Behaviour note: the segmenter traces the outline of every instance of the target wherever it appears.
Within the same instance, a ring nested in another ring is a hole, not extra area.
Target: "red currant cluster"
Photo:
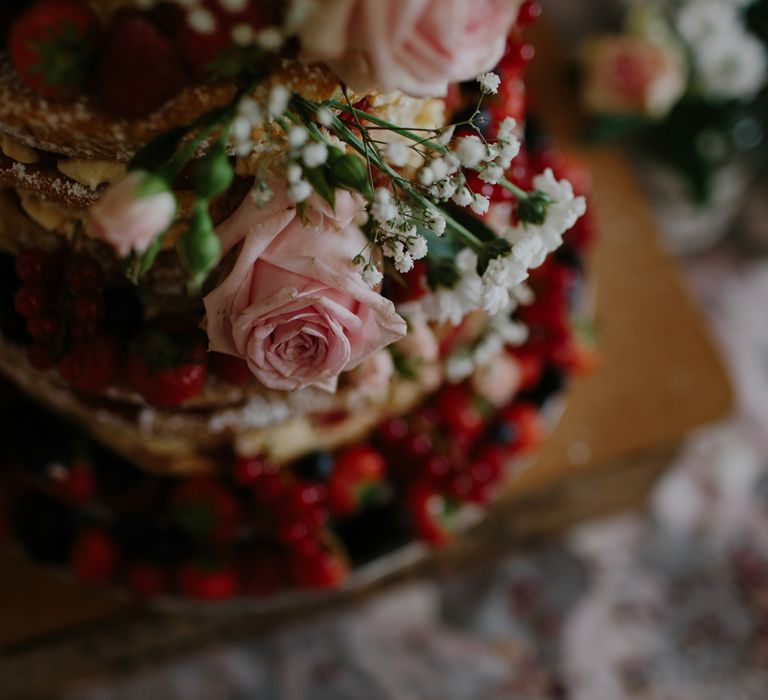
[[[114,340],[101,326],[105,314],[103,300],[104,276],[101,267],[92,259],[86,256],[59,251],[51,253],[40,250],[27,250],[16,258],[16,273],[22,284],[15,295],[14,304],[17,313],[26,320],[26,330],[33,342],[28,348],[28,356],[31,364],[39,370],[49,369],[57,365],[61,376],[79,391],[98,391],[115,380],[117,369],[117,352]]]

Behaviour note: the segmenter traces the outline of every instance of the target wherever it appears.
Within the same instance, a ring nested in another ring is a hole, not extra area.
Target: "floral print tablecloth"
[[[695,433],[659,485],[646,511],[586,524],[566,534],[561,541],[508,559],[488,569],[436,584],[418,583],[375,599],[357,608],[234,646],[210,649],[166,667],[80,689],[65,700],[129,700],[161,697],[165,700],[556,700],[757,700],[768,698],[768,315],[768,262],[743,262],[722,251],[687,264],[690,283],[707,311],[735,380],[739,411],[732,421]]]

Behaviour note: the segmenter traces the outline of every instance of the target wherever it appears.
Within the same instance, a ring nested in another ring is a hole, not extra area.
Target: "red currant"
[[[103,304],[101,299],[97,297],[80,296],[76,299],[73,306],[73,319],[79,324],[96,324],[103,318]]]
[[[276,473],[276,468],[272,463],[265,459],[260,457],[238,457],[235,462],[233,473],[233,477],[236,483],[245,487],[250,487],[257,483],[266,473]]]
[[[93,294],[101,290],[104,282],[104,277],[102,268],[96,261],[89,257],[84,255],[78,255],[72,259],[66,269],[65,276],[68,287],[76,296]]]
[[[239,592],[239,583],[237,572],[230,566],[222,566],[190,563],[181,567],[177,573],[176,581],[179,591],[187,597],[200,600],[222,600],[234,597]]]
[[[42,284],[48,281],[54,270],[52,263],[52,256],[44,251],[36,249],[21,252],[16,259],[15,268],[17,276],[23,281],[30,284]]]
[[[35,317],[28,320],[26,326],[28,334],[34,339],[43,344],[49,344],[57,338],[61,330],[58,318],[47,314]]]
[[[16,293],[14,299],[14,307],[17,313],[24,318],[31,319],[40,316],[47,309],[48,301],[45,292],[41,287],[29,285],[23,285]]]

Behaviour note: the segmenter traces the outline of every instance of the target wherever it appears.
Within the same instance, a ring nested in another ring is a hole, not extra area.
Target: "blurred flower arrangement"
[[[629,139],[641,152],[683,176],[691,200],[701,205],[711,201],[718,174],[731,163],[742,163],[750,179],[758,175],[768,161],[768,141],[765,136],[765,125],[768,120],[768,0],[658,0],[651,2],[632,0],[621,33],[593,37],[586,42],[581,59],[583,101],[590,116],[590,133],[595,140]]]

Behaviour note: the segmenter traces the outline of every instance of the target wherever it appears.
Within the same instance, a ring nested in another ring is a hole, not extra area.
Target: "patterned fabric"
[[[547,700],[764,700],[768,695],[768,322],[764,311],[768,292],[768,263],[744,263],[721,252],[688,265],[690,283],[708,313],[732,371],[739,399],[738,415],[731,421],[695,434],[657,488],[647,511],[582,525],[554,544],[509,558],[491,568],[437,584],[412,585],[345,612],[232,647],[212,649],[173,665],[76,691],[68,700],[130,700],[153,697],[192,700]]]

